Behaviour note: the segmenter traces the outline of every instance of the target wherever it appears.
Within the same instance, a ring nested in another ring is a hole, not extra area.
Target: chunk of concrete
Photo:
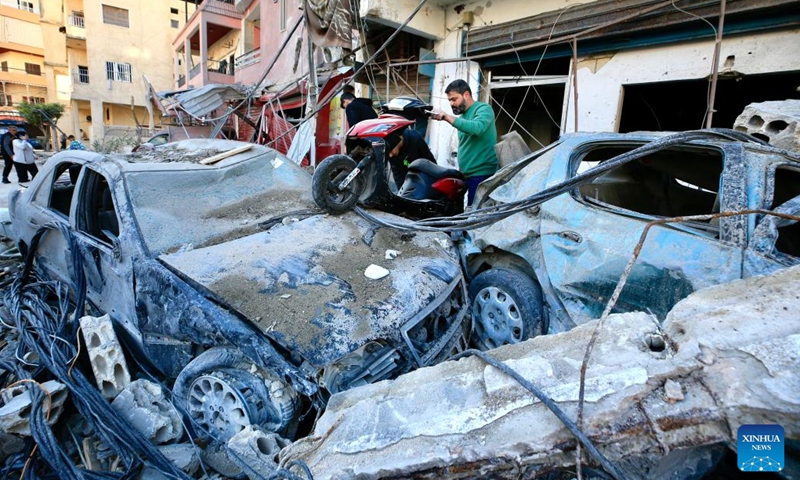
[[[777,147],[789,150],[800,151],[800,128],[798,124],[800,120],[800,100],[789,99],[781,101],[771,101],[749,104],[736,119],[733,126],[735,130],[745,132],[767,141]]]
[[[63,405],[68,395],[65,385],[53,379],[42,384],[35,384],[27,382],[3,389],[0,393],[0,397],[4,404],[0,409],[0,431],[27,436],[31,435],[30,424],[30,415],[32,410],[30,388],[40,388],[46,393],[43,400],[43,407],[48,423],[53,426],[63,411]]]
[[[190,475],[194,475],[197,471],[199,467],[199,463],[198,448],[190,443],[181,443],[183,444],[163,445],[157,447],[159,451],[179,468]],[[145,466],[138,480],[171,480],[172,477],[168,477],[152,467]]]
[[[743,424],[777,423],[784,427],[787,440],[800,438],[800,323],[796,320],[800,301],[800,266],[763,277],[755,277],[695,292],[676,306],[661,326],[649,314],[633,313],[609,316],[599,333],[587,372],[583,430],[609,460],[632,473],[632,478],[646,478],[655,471],[667,474],[671,464],[692,462],[692,475],[699,477],[714,464],[713,444],[735,444],[737,428]],[[350,390],[332,396],[327,409],[306,441],[294,443],[282,451],[281,464],[296,459],[305,461],[317,479],[410,477],[451,479],[468,477],[531,478],[564,469],[574,469],[576,440],[546,406],[503,374],[474,356],[415,371],[396,379]],[[544,336],[489,352],[553,397],[570,418],[576,418],[580,369],[585,349],[597,322],[593,321],[561,334]],[[646,339],[661,335],[666,343],[655,348]],[[667,381],[672,383],[666,396],[664,387]],[[669,454],[682,449],[684,457]]]
[[[265,431],[256,426],[251,425],[246,427],[229,440],[227,445],[230,452],[229,457],[240,465],[245,475],[252,480],[267,477],[278,468],[278,457],[281,449],[287,446],[290,442],[276,434]]]
[[[130,376],[122,349],[113,328],[109,315],[104,315],[100,317],[85,316],[80,319],[81,330],[84,338],[93,372],[99,389],[103,396],[109,399],[115,398],[130,382]]]
[[[112,402],[112,407],[134,427],[151,441],[157,444],[162,444],[178,440],[183,435],[183,427],[180,414],[174,406],[166,398],[160,385],[144,379],[140,379],[130,383]]]

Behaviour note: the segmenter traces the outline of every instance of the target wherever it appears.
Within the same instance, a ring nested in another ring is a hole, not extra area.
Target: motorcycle
[[[418,119],[428,116],[433,107],[414,98],[408,97],[398,97],[383,106],[379,118],[362,121],[350,128],[347,134],[346,144],[348,155],[340,154],[329,156],[317,166],[312,179],[312,190],[314,201],[318,206],[331,213],[341,213],[350,209],[357,203],[361,205],[412,218],[424,218],[455,215],[463,212],[464,196],[466,189],[465,179],[462,173],[456,169],[443,167],[426,159],[417,159],[409,164],[405,176],[401,181],[398,166],[392,167],[386,147],[386,138],[391,135],[401,135],[404,129],[413,127]]]

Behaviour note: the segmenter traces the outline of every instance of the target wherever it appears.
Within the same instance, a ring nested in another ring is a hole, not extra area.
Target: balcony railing
[[[68,25],[73,26],[79,28],[85,28],[85,19],[83,15],[69,15],[68,20]]]
[[[34,0],[24,0],[20,1],[16,0],[0,0],[0,6],[5,6],[13,8],[32,13],[39,14],[39,2]]]
[[[179,75],[177,81],[177,86],[178,88],[183,87],[186,83],[186,77],[183,75]]]
[[[260,48],[257,48],[240,56],[235,59],[235,70],[239,70],[250,65],[260,62]]]
[[[228,75],[233,75],[233,66],[229,64],[227,60],[215,61],[217,60],[209,60],[207,66],[209,72],[213,72]]]
[[[196,65],[190,69],[188,75],[189,79],[193,79],[196,75],[200,73],[201,69],[201,65]]]

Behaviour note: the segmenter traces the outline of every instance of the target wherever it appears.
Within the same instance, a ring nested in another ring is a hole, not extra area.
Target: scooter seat
[[[426,174],[434,179],[451,178],[465,179],[463,173],[456,169],[441,166],[427,159],[422,158],[412,161],[408,167],[408,172],[417,172]]]

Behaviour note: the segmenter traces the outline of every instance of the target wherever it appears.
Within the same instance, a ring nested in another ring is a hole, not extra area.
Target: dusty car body
[[[462,254],[467,262],[476,341],[486,348],[517,342],[541,333],[564,331],[601,315],[647,223],[662,218],[762,209],[797,215],[800,210],[800,156],[753,141],[741,141],[712,133],[700,140],[681,142],[619,165],[601,175],[591,176],[590,169],[665,135],[643,133],[639,134],[572,134],[503,168],[479,188],[475,206],[481,208],[521,200],[584,173],[589,177],[568,191],[489,226],[469,232]],[[646,311],[663,318],[675,303],[697,289],[767,272],[800,263],[800,224],[763,215],[745,215],[653,226],[616,306],[615,312]]]
[[[77,288],[85,276],[89,304],[99,313],[109,313],[125,343],[141,358],[175,381],[174,394],[198,424],[223,441],[251,423],[291,437],[299,414],[311,404],[320,407],[330,394],[355,386],[394,377],[409,370],[441,361],[466,344],[466,290],[456,250],[444,235],[407,235],[374,226],[354,214],[331,218],[312,207],[310,175],[271,149],[256,145],[206,166],[202,161],[247,144],[220,140],[185,140],[148,152],[125,155],[105,155],[84,151],[66,151],[49,159],[28,189],[16,191],[10,197],[9,208],[15,240],[22,251],[35,249],[37,264],[45,278],[61,280]],[[390,275],[379,280],[368,280],[363,273],[371,263],[388,267]],[[387,249],[402,252],[392,261],[383,258]],[[48,229],[37,245],[32,244],[37,230]]]

